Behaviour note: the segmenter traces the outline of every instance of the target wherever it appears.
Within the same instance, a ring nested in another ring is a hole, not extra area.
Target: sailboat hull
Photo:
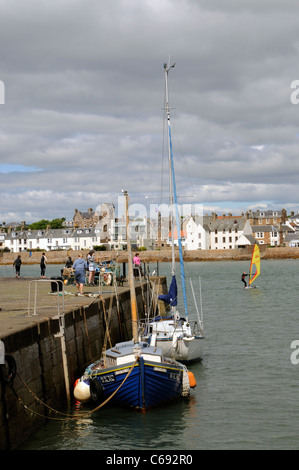
[[[147,324],[146,332],[142,337],[142,339],[147,341],[152,346],[156,346],[162,349],[164,355],[172,358],[178,361],[187,362],[201,360],[203,356],[204,336],[197,334],[191,329],[190,322],[185,322],[184,320],[180,320],[176,323],[173,317],[167,318],[160,317]]]
[[[175,345],[172,337],[164,339],[156,340],[157,346],[161,348],[164,354],[166,354],[176,360],[184,362],[189,362],[199,360],[201,360],[203,356],[203,337],[185,337],[175,340]]]
[[[188,372],[186,368],[181,364],[174,361],[154,361],[145,357],[140,356],[137,361],[125,363],[115,367],[100,369],[92,364],[86,371],[85,375],[81,379],[85,385],[90,387],[90,398],[96,403],[103,403],[107,400],[112,405],[121,406],[143,411],[147,410],[173,400],[189,395],[190,387],[187,376]],[[74,395],[80,402],[80,385],[80,381],[75,388]]]

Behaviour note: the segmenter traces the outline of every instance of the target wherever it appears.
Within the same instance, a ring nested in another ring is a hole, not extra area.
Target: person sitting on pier
[[[143,276],[141,264],[141,261],[139,257],[139,253],[136,253],[133,259],[134,270],[134,277],[138,277],[139,275],[139,270],[142,277]]]

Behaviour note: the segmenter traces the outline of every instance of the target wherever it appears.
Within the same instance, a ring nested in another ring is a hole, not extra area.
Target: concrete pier
[[[84,297],[76,296],[76,286],[64,286],[64,292],[52,292],[51,282],[37,282],[33,279],[0,278],[0,340],[5,344],[5,352],[14,358],[17,369],[17,373],[12,383],[0,380],[0,450],[16,449],[34,430],[55,414],[49,407],[57,411],[64,409],[68,403],[68,389],[72,392],[75,380],[81,376],[86,366],[100,357],[103,347],[109,347],[119,341],[131,339],[132,330],[131,325],[130,294],[128,284],[117,288],[116,294],[111,286],[101,287],[101,295],[98,287],[84,287]],[[136,291],[138,311],[141,318],[144,314],[147,284],[143,282],[136,282]],[[68,380],[66,385],[65,379],[66,375],[63,362],[63,348],[60,336],[62,318],[63,318]],[[155,282],[159,282],[159,292],[164,293],[167,289],[165,277],[153,278]]]

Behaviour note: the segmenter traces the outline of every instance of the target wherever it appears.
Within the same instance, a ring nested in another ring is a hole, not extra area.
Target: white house
[[[210,245],[211,249],[233,249],[236,245],[239,238],[242,234],[248,235],[252,234],[250,222],[243,217],[224,216],[219,217],[210,224]]]
[[[73,230],[71,229],[50,229],[45,232],[46,243],[46,249],[47,251],[58,250],[67,250],[71,248],[72,246],[72,236]]]
[[[102,235],[102,228],[98,227],[91,228],[79,228],[73,231],[72,236],[72,249],[77,250],[89,250],[93,249],[93,247],[97,245],[101,245]]]
[[[215,213],[210,216],[199,216],[191,217],[187,225],[187,242],[186,247],[188,250],[205,249],[232,249],[236,247],[239,239],[243,234],[247,235],[251,235],[252,233],[250,222],[243,217],[235,216],[225,216],[225,215],[218,217]],[[245,244],[249,242],[248,238]]]
[[[212,220],[212,216],[200,216],[196,215],[190,217],[187,223],[186,228],[186,250],[209,249],[210,247],[210,241],[209,224]]]
[[[297,231],[293,233],[288,233],[285,238],[284,242],[286,246],[293,247],[299,247],[299,232]]]

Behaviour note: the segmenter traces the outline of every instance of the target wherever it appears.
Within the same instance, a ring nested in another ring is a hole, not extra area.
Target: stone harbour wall
[[[201,261],[247,260],[251,258],[253,246],[244,248],[221,250],[184,250],[184,259],[186,262]],[[266,259],[290,259],[299,258],[299,247],[285,247],[283,246],[271,247],[263,245],[259,245],[260,249],[261,258]],[[21,252],[23,253],[0,253],[0,265],[12,265],[18,254],[20,254],[23,264],[40,264],[41,252]],[[88,251],[58,251],[54,250],[46,253],[48,264],[64,264],[70,255],[73,261],[77,258],[80,252],[85,259]],[[146,263],[165,262],[170,262],[171,258],[171,249],[163,249],[159,251],[140,251],[139,256],[142,262]],[[127,251],[121,251],[120,252],[110,251],[106,252],[96,252],[95,256],[98,261],[102,261],[113,260],[119,263],[127,263]],[[179,252],[176,248],[176,257],[179,261]]]
[[[14,357],[17,368],[17,373],[13,383],[0,382],[0,450],[16,449],[36,429],[52,417],[61,417],[47,407],[58,411],[65,410],[68,402],[66,392],[62,354],[61,338],[56,336],[61,328],[59,319],[54,317],[2,338],[5,346],[5,353]],[[110,347],[118,341],[130,340],[132,332],[131,321],[130,292],[128,289],[118,295],[118,303],[113,293],[104,300],[98,298],[90,304],[65,313],[65,335],[70,392],[72,392],[75,380],[81,376],[87,365],[99,359],[103,346]],[[136,287],[136,292],[139,314],[144,315],[144,292],[146,285]],[[163,293],[166,288],[166,278],[160,278]],[[106,335],[107,325],[109,325],[109,340]]]

